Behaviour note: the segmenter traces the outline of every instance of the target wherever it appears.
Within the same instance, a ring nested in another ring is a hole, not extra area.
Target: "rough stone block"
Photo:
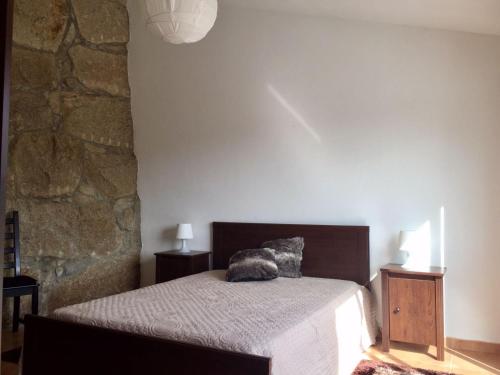
[[[87,182],[92,184],[96,189],[106,196],[114,199],[124,197],[136,195],[137,177],[137,162],[133,155],[129,153],[119,153],[115,154],[111,153],[102,154],[96,153],[88,153],[85,162],[84,175]]]
[[[139,257],[136,253],[135,255],[112,256],[98,259],[84,271],[71,277],[62,279],[56,284],[52,285],[44,297],[47,302],[49,312],[57,308],[98,298],[126,291],[137,288],[139,283]]]
[[[40,52],[14,47],[12,51],[12,86],[15,88],[20,87],[24,88],[50,90],[56,87],[57,83],[57,76],[55,56],[52,53]]]
[[[51,108],[48,100],[43,93],[33,93],[13,90],[11,97],[10,116],[10,131],[12,134],[26,130],[30,131],[34,130],[49,129],[52,127],[53,123]]]
[[[118,226],[116,220],[112,206],[106,202],[92,202],[80,206],[80,244],[81,252],[94,256],[99,255],[109,255],[121,248],[122,242],[122,237]]]
[[[115,98],[72,95],[63,98],[63,119],[65,131],[72,135],[87,141],[105,145],[128,148],[132,147],[132,121],[130,111],[130,102],[127,100]]]
[[[11,164],[15,177],[17,190],[24,197],[48,198],[71,195],[77,188],[81,180],[83,161],[83,148],[81,142],[63,134],[29,132],[20,135],[12,145]]]
[[[135,230],[140,227],[140,210],[138,198],[134,197],[132,198],[122,198],[117,200],[114,205],[114,210],[117,220],[118,224],[122,230],[131,231]]]
[[[80,258],[88,255],[79,251],[79,242],[80,232],[79,228],[80,218],[80,213],[77,207],[69,203],[65,202],[38,201],[32,200],[19,200],[12,205],[19,211],[21,231],[22,263],[26,267],[26,257],[40,257],[42,256],[56,258]],[[51,280],[40,280],[46,283]],[[36,265],[31,265],[32,268],[36,268]],[[33,274],[34,270],[29,272]]]
[[[87,40],[94,44],[111,43],[127,43],[129,39],[129,34],[128,15],[126,7],[118,2],[104,0],[96,2],[95,0],[73,0],[72,2],[81,35]]]
[[[130,93],[128,82],[127,63],[127,59],[126,55],[114,54],[92,49],[78,45],[71,48],[69,52],[74,68],[74,75],[83,85],[92,90],[97,90],[104,91],[112,95],[128,97]]]
[[[16,43],[36,49],[56,52],[64,36],[69,15],[68,3],[64,0],[16,0],[14,3],[14,15],[13,38]]]

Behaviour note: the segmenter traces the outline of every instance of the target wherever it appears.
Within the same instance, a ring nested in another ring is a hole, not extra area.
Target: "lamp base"
[[[180,247],[179,251],[185,253],[189,253],[190,251],[190,250],[187,244],[187,240],[183,239],[180,241],[182,241],[181,244],[181,249]]]

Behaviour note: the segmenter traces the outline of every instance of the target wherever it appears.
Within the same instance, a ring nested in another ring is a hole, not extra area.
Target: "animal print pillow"
[[[301,237],[292,237],[294,238],[280,239],[264,242],[262,245],[263,248],[269,248],[275,250],[275,257],[278,268],[278,274],[280,277],[299,278],[302,276],[301,271],[302,254],[304,246],[304,239]]]
[[[278,277],[278,269],[275,257],[274,250],[265,248],[261,248],[259,249],[252,249],[240,250],[231,257],[229,263],[229,267],[226,273],[226,280],[230,282],[270,280]]]

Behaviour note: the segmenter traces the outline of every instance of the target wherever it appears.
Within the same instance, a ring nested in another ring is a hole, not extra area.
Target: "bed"
[[[23,374],[69,374],[108,373],[133,374],[145,373],[166,374],[240,374],[245,375],[346,374],[354,367],[361,351],[374,342],[374,323],[368,290],[364,287],[369,285],[368,227],[231,223],[213,223],[213,271],[57,310],[50,318],[28,316],[26,320]],[[256,247],[265,240],[296,236],[304,236],[305,245],[301,279],[280,278],[265,282],[230,283],[224,282],[224,271],[232,254],[238,249]]]

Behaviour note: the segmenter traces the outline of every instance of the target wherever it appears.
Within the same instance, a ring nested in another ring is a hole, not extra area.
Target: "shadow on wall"
[[[175,226],[171,226],[166,228],[161,232],[161,240],[167,243],[171,243],[174,245],[172,249],[176,248],[177,244],[176,233],[177,235],[177,227]],[[157,251],[170,250],[168,249],[161,249],[163,250],[159,250]]]
[[[177,226],[170,226],[165,228],[160,232],[159,236],[162,243],[171,245],[164,248],[154,249],[154,252],[158,252],[176,249],[178,245],[176,237],[177,231]],[[155,282],[156,272],[156,261],[155,257],[147,257],[141,259],[141,274],[145,275],[149,275],[150,279],[149,278],[145,283],[143,278],[143,286],[151,284]]]
[[[417,267],[421,267],[425,268],[431,266],[437,266],[444,267],[445,261],[445,238],[446,234],[445,221],[445,207],[441,205],[439,212],[439,225],[435,225],[434,228],[439,228],[438,241],[433,241],[432,224],[431,220],[426,221],[416,229],[413,241],[412,262]],[[438,253],[437,252],[438,257],[434,257],[433,244],[434,242],[436,244]]]

